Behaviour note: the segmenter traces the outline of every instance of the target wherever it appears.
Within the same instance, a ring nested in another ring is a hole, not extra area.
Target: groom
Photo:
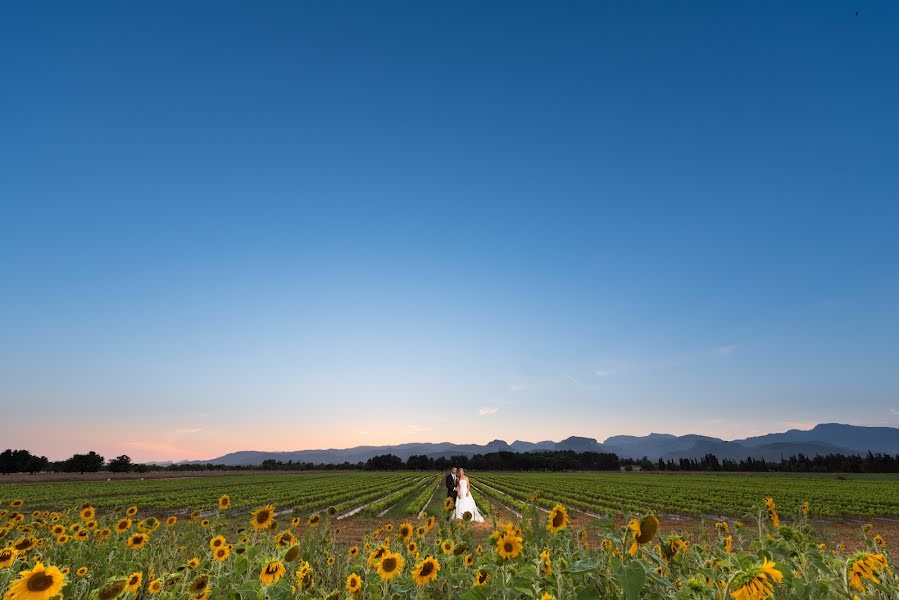
[[[447,497],[452,498],[454,503],[457,501],[457,487],[458,481],[456,473],[458,468],[452,467],[450,471],[445,478],[445,486],[447,490]]]

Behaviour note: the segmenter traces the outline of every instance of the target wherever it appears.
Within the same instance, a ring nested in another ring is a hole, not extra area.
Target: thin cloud
[[[182,428],[180,429],[176,429],[175,432],[179,434],[188,434],[197,433],[203,431],[203,428]]]
[[[481,407],[479,410],[479,415],[484,416],[496,414],[500,410],[495,407]]]
[[[425,432],[430,431],[433,429],[430,427],[423,427],[418,425],[412,424],[413,425],[408,425],[408,429],[412,432],[418,433],[419,432]]]
[[[890,407],[889,412],[894,415],[899,415],[899,409],[895,408],[891,408]]]

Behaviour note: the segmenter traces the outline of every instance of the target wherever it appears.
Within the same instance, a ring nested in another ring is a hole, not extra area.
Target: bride
[[[472,496],[469,487],[469,479],[465,474],[464,469],[460,467],[457,488],[457,497],[453,514],[453,518],[457,520],[462,520],[465,513],[471,513],[471,522],[483,522],[484,518],[480,513]]]

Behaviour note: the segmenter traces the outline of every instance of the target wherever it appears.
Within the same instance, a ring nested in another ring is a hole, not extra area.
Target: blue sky
[[[701,3],[379,3],[341,2],[17,3],[0,7],[0,385],[2,446],[26,447],[55,458],[90,448],[140,459],[205,458],[240,449],[293,449],[418,441],[536,440],[660,431],[736,438],[826,421],[899,426],[899,110],[899,7],[891,2]]]

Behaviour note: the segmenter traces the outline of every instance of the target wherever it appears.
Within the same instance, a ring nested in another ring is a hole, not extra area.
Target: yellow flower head
[[[55,566],[45,567],[42,562],[37,562],[32,569],[21,571],[18,579],[14,581],[6,593],[3,599],[16,600],[46,600],[58,595],[66,584],[64,574]]]
[[[350,593],[354,595],[361,591],[362,587],[362,580],[360,576],[355,573],[351,573],[346,580],[346,588]]]
[[[548,515],[546,528],[550,533],[555,534],[567,528],[569,524],[569,517],[566,508],[561,504],[556,504]]]
[[[267,586],[273,583],[277,583],[286,572],[284,564],[279,561],[271,561],[261,568],[259,578],[263,585]]]
[[[521,555],[523,539],[516,535],[506,533],[499,538],[496,543],[496,550],[500,557],[508,559],[514,559]]]
[[[260,531],[268,529],[274,521],[275,506],[271,505],[268,505],[253,511],[250,523],[256,531]]]
[[[401,573],[404,565],[404,558],[399,554],[395,554],[387,550],[382,557],[377,568],[379,577],[383,580],[389,580],[395,577]]]
[[[435,580],[440,569],[439,562],[431,556],[428,556],[414,567],[412,574],[413,578],[419,586],[423,586]]]
[[[126,583],[125,590],[130,593],[136,593],[140,589],[143,578],[142,572],[133,572],[128,578]]]

